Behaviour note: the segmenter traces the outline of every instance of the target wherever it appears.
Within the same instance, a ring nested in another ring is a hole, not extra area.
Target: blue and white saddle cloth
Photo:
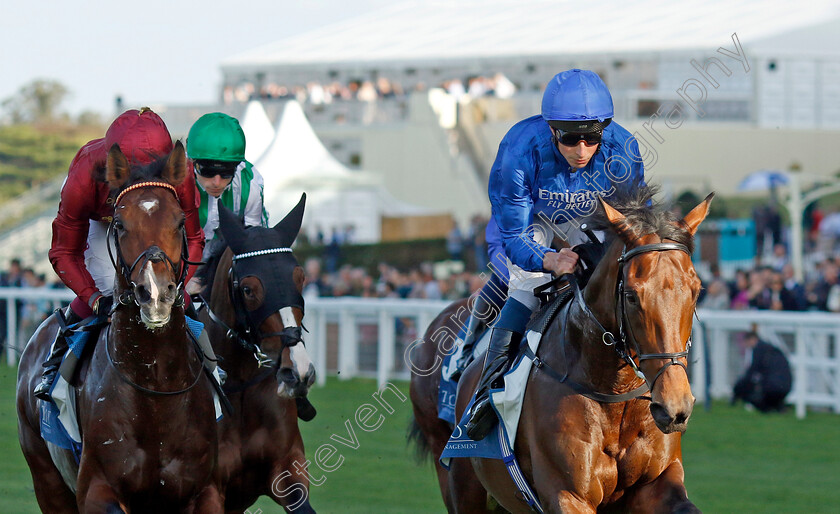
[[[469,411],[475,399],[473,397],[445,447],[440,459],[441,464],[448,469],[452,458],[473,457],[502,459],[517,487],[533,510],[542,512],[535,494],[526,480],[512,450],[514,445],[528,378],[533,362],[523,356],[518,359],[504,377],[504,387],[491,390],[492,406],[501,421],[487,437],[480,441],[474,441],[467,436],[465,428]],[[524,339],[531,349],[536,354],[542,335],[538,332],[528,331]],[[444,382],[442,377],[441,388]]]
[[[454,352],[444,357],[443,363],[441,367],[441,377],[438,394],[438,417],[443,420],[455,426],[455,405],[457,389],[457,383],[450,379],[457,368],[457,364],[463,354],[463,340],[459,339],[456,343]],[[490,330],[488,328],[481,336],[473,347],[473,357],[482,355],[488,347]]]
[[[82,448],[80,431],[78,421],[75,388],[68,382],[68,378],[59,373],[52,386],[50,392],[53,402],[40,401],[40,423],[42,439],[60,448],[71,450],[78,465]],[[79,330],[68,336],[69,348],[63,359],[61,368],[65,368],[64,363],[70,359],[80,359],[90,335],[89,331]],[[197,339],[203,329],[203,323],[186,317],[187,327]],[[222,419],[222,411],[218,396],[214,391],[214,402],[216,421]],[[212,373],[219,382],[218,367]]]

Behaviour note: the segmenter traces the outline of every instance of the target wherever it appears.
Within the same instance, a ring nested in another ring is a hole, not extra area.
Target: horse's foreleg
[[[216,486],[212,485],[213,486],[207,486],[200,494],[195,503],[195,508],[194,512],[203,514],[206,513],[224,513],[224,500]]]
[[[125,506],[121,504],[115,491],[107,482],[98,477],[93,477],[88,484],[83,484],[81,479],[78,492],[77,490],[79,511],[85,514],[125,514],[129,511]]]
[[[656,479],[627,495],[626,504],[628,512],[661,512],[685,514],[700,513],[701,511],[688,499],[684,483],[684,471],[680,461],[675,461]]]
[[[448,478],[448,486],[452,503],[451,507],[454,512],[460,514],[480,514],[487,513],[488,494],[477,477],[469,458],[452,458]]]
[[[298,452],[292,452],[281,462],[275,465],[269,478],[270,482],[268,495],[277,503],[283,507],[285,511],[302,514],[315,513],[309,502],[310,485],[307,474],[299,472],[301,464],[307,462],[302,450]]]
[[[545,512],[550,513],[577,514],[595,514],[597,509],[574,493],[569,491],[561,491],[557,494],[555,502],[545,506]]]

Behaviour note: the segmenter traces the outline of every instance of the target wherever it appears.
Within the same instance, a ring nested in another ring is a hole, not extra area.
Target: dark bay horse
[[[102,331],[97,341],[88,341],[93,353],[82,367],[76,397],[83,448],[78,466],[70,452],[48,444],[40,437],[39,402],[32,393],[44,359],[57,332],[57,324],[51,316],[33,336],[23,352],[19,368],[17,394],[19,440],[33,477],[36,498],[42,511],[53,513],[97,512],[223,512],[222,499],[216,483],[217,431],[212,387],[186,329],[182,295],[186,266],[185,219],[174,190],[186,178],[186,156],[180,141],[170,155],[148,166],[131,169],[117,144],[110,149],[104,178],[115,193],[115,214],[110,230],[115,249],[115,304],[110,325]]]
[[[621,198],[615,208],[603,202],[601,226],[609,231],[607,250],[578,302],[568,303],[545,332],[536,357],[540,365],[531,368],[514,449],[525,476],[535,492],[542,510],[549,512],[700,512],[686,497],[680,442],[694,404],[685,367],[692,317],[701,285],[690,259],[695,231],[707,215],[712,195],[680,220],[661,210],[646,206],[654,191],[644,187],[635,198]],[[487,492],[503,507],[510,512],[530,512],[500,459],[453,459],[443,495],[451,512],[486,512]],[[478,378],[481,358],[478,365],[470,366],[460,381],[455,416],[462,416]],[[622,402],[621,394],[633,392],[646,385],[651,389],[648,399],[635,392]]]
[[[221,425],[219,471],[225,491],[226,512],[243,512],[262,495],[267,495],[290,512],[314,512],[308,500],[308,475],[300,471],[307,461],[298,425],[298,414],[295,398],[304,398],[315,379],[315,370],[302,341],[303,299],[301,295],[305,272],[298,264],[290,248],[300,229],[305,203],[305,195],[296,207],[273,228],[245,227],[232,212],[220,206],[220,230],[226,244],[217,249],[208,266],[199,273],[208,277],[207,304],[200,312],[222,367],[228,374],[225,389],[234,411]]]

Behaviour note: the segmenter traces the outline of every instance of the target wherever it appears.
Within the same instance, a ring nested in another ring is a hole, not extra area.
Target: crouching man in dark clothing
[[[782,351],[767,342],[761,341],[756,332],[749,332],[746,337],[745,342],[747,346],[747,358],[750,364],[747,370],[738,380],[733,389],[732,405],[740,400],[750,403],[762,412],[779,411],[783,410],[785,398],[791,389],[792,377],[788,360]]]

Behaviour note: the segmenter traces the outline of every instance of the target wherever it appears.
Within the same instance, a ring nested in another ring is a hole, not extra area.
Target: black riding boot
[[[482,374],[477,387],[476,399],[470,411],[470,418],[466,426],[467,435],[474,441],[483,440],[494,426],[496,420],[490,404],[489,390],[493,382],[502,377],[507,368],[511,343],[518,344],[522,335],[502,328],[494,328],[491,333],[489,345],[485,358]]]
[[[477,340],[477,334],[480,324],[488,322],[476,314],[479,312],[486,312],[489,305],[480,294],[477,298],[468,321],[467,329],[463,344],[461,355],[457,363],[456,369],[452,374],[450,378],[453,382],[457,382],[460,378],[466,368],[473,360],[473,352],[475,344]]]
[[[59,329],[49,355],[43,364],[44,369],[40,382],[35,388],[33,392],[36,397],[46,401],[50,400],[49,392],[58,372],[62,359],[68,349],[69,344],[65,336],[66,327],[77,323],[83,320],[72,309],[68,308],[68,313],[65,319],[61,311],[56,311],[55,316],[61,316]]]

